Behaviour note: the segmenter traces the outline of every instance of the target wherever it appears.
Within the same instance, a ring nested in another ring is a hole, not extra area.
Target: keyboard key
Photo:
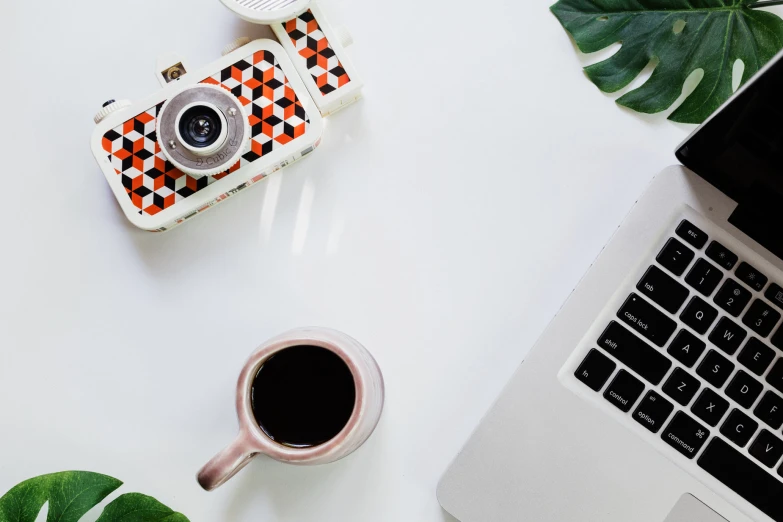
[[[604,394],[604,398],[624,412],[628,412],[644,390],[644,384],[625,370],[620,370],[607,388]]]
[[[656,258],[657,262],[666,268],[675,275],[679,276],[683,273],[694,257],[694,253],[688,248],[675,238],[670,238]]]
[[[696,416],[710,426],[715,427],[729,408],[729,402],[709,388],[705,388],[700,395],[692,407],[691,410]]]
[[[726,270],[731,270],[737,262],[738,258],[735,254],[716,241],[712,241],[706,251],[706,255],[720,266]]]
[[[702,334],[706,333],[710,326],[718,316],[717,310],[708,304],[698,296],[694,296],[680,315],[680,319],[687,325],[694,329],[697,333]]]
[[[575,373],[575,377],[582,382],[595,391],[599,391],[616,368],[616,364],[603,354],[596,349],[591,349],[587,356],[580,365]]]
[[[764,301],[760,299],[756,299],[752,304],[743,318],[742,322],[762,337],[767,337],[771,332],[773,328],[780,318],[781,314],[775,310],[768,304]]]
[[[783,504],[780,500],[783,496],[783,483],[778,480],[758,465],[721,439],[716,437],[712,439],[698,460],[698,465],[708,473],[721,482],[773,520],[779,521],[783,520]]]
[[[779,308],[783,309],[783,287],[782,287],[775,283],[772,283],[767,289],[764,295],[770,301]]]
[[[710,296],[724,276],[721,271],[705,260],[700,258],[691,269],[685,279],[686,283],[701,293],[705,296]]]
[[[762,274],[748,263],[742,262],[737,268],[735,272],[736,277],[754,290],[761,291],[767,283],[768,278]]]
[[[697,392],[700,386],[699,381],[680,368],[676,368],[663,386],[662,389],[667,395],[683,406],[687,405]]]
[[[709,340],[725,352],[731,355],[735,353],[748,334],[745,330],[726,317],[722,317],[716,326],[710,334]]]
[[[774,387],[783,394],[783,359],[779,359],[775,363],[772,369],[769,373],[766,378],[766,382],[767,382]]]
[[[783,398],[768,390],[754,410],[754,415],[764,422],[772,428],[778,430],[783,424]]]
[[[735,368],[734,364],[714,350],[710,350],[698,367],[696,373],[716,388],[720,389],[724,384]]]
[[[629,325],[635,330],[661,348],[666,343],[673,333],[676,328],[676,322],[661,312],[636,294],[632,293],[617,313],[617,317]]]
[[[779,349],[783,350],[783,325],[780,326],[770,340],[773,345]]]
[[[598,342],[599,346],[639,375],[653,384],[659,384],[672,365],[671,361],[661,353],[644,342],[617,322],[612,321],[600,337]]]
[[[708,235],[687,220],[683,220],[678,226],[675,232],[680,237],[693,246],[698,249],[701,249],[706,243],[708,239]]]
[[[729,278],[724,283],[714,298],[714,302],[723,309],[734,317],[738,317],[751,298],[751,292],[737,283],[734,279]]]
[[[650,431],[657,434],[661,427],[673,410],[673,405],[668,401],[651,389],[640,403],[633,415],[634,419]]]
[[[706,348],[706,344],[687,330],[682,329],[677,334],[670,345],[667,351],[673,357],[684,365],[689,368],[693,366]]]
[[[656,266],[650,266],[647,271],[637,285],[638,290],[667,311],[672,314],[677,312],[687,298],[689,291],[682,285]]]
[[[783,456],[783,442],[764,428],[759,434],[749,449],[750,454],[768,468],[773,468]]]
[[[673,418],[662,434],[662,439],[668,444],[691,460],[699,451],[704,443],[709,437],[709,431],[685,413],[680,411]]]
[[[750,408],[759,396],[763,390],[763,385],[754,379],[747,373],[740,369],[735,375],[726,389],[726,395],[745,408]]]
[[[719,431],[730,440],[740,447],[744,447],[749,441],[758,427],[758,423],[753,420],[738,409],[733,409]]]
[[[761,376],[767,369],[774,358],[775,354],[774,350],[770,348],[756,338],[751,337],[745,345],[738,357],[738,361],[756,375]]]

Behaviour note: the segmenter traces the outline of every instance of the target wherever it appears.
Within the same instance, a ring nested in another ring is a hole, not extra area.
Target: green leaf
[[[102,514],[96,522],[188,522],[188,519],[183,515],[172,510],[151,497],[137,493],[129,493],[119,497],[107,506]]]
[[[76,522],[93,507],[122,485],[121,481],[108,476],[89,472],[70,471],[40,476],[21,483],[13,488],[0,499],[0,522],[34,522],[44,504],[49,501],[47,522]]]
[[[639,88],[629,91],[616,101],[620,104],[642,113],[655,113],[668,109],[681,94],[684,81],[694,70],[703,69],[704,75],[696,88],[670,116],[671,120],[687,123],[701,123],[733,94],[732,83],[734,61],[740,60],[745,64],[741,84],[754,74],[783,47],[783,20],[771,13],[751,9],[756,0],[559,0],[551,9],[566,30],[572,34],[580,50],[586,53],[598,51],[618,42],[622,44],[620,50],[608,59],[585,68],[588,78],[604,92],[615,92],[628,85],[655,58],[658,62],[650,78]]]
[[[47,522],[77,522],[89,511],[122,485],[121,481],[108,476],[90,472],[70,471],[40,476],[20,483],[0,498],[0,522],[35,522],[44,504],[49,503]],[[151,497],[137,493],[131,493],[122,495],[109,504],[96,522],[189,522],[185,516],[172,510]]]

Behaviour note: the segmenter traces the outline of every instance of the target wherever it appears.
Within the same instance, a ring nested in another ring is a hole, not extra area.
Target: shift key
[[[651,341],[659,347],[663,347],[674,332],[677,326],[677,323],[635,293],[631,294],[617,313],[617,317],[627,324],[634,330]]]
[[[599,347],[627,366],[637,374],[651,383],[655,385],[660,383],[672,365],[671,360],[649,345],[621,325],[617,321],[612,321],[599,338],[598,343]]]

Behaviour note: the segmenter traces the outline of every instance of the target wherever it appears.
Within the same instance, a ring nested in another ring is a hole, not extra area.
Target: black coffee
[[[294,447],[309,447],[321,444],[331,439],[341,431],[353,412],[356,393],[353,376],[348,367],[340,357],[329,350],[313,346],[294,346],[279,352],[266,361],[259,370],[253,383],[251,393],[253,413],[261,429],[271,438],[281,444]]]

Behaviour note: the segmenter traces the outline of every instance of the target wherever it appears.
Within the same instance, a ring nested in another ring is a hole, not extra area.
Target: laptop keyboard
[[[676,225],[635,284],[611,311],[613,316],[604,320],[579,356],[573,376],[594,393],[644,428],[648,434],[677,451],[676,458],[692,460],[702,470],[776,521],[783,521],[783,369],[783,326],[779,325],[783,308],[783,288],[723,244],[685,218]]]

